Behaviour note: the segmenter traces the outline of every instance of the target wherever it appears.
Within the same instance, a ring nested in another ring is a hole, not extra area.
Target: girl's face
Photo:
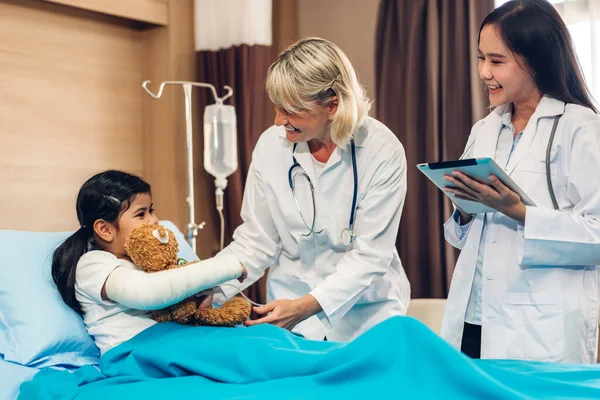
[[[489,102],[496,107],[504,104],[513,103],[517,105],[527,103],[533,100],[541,98],[541,94],[530,72],[526,70],[525,61],[521,59],[517,59],[505,45],[495,25],[489,23],[481,30],[478,54],[478,70],[480,77],[487,86],[489,93]]]
[[[286,113],[278,107],[275,107],[276,114],[274,124],[278,126],[283,126],[286,130],[286,136],[289,141],[293,143],[302,142],[307,142],[314,139],[324,142],[329,140],[329,120],[334,115],[337,110],[337,98],[334,96],[329,105],[323,106],[316,106],[313,110],[307,111],[303,111],[293,114]]]
[[[98,228],[94,228],[104,243],[104,249],[112,253],[119,258],[130,259],[125,251],[125,242],[133,230],[139,226],[145,224],[158,224],[158,219],[154,212],[151,195],[147,193],[143,193],[133,197],[127,210],[123,212],[118,221],[118,228],[111,224],[105,223],[101,223]]]

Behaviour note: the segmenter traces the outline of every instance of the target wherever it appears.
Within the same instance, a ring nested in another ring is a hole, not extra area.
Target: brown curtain
[[[412,298],[435,297],[446,297],[452,272],[458,253],[445,242],[442,225],[453,210],[448,199],[416,169],[416,163],[455,159],[461,155],[473,123],[484,116],[486,100],[477,75],[477,36],[480,23],[493,8],[493,0],[381,0],[376,37],[376,110],[378,118],[396,134],[406,149],[408,189],[397,242],[397,247],[411,284]]]
[[[297,39],[297,0],[273,0],[272,18],[273,46],[254,46],[242,45],[218,51],[197,51],[197,80],[201,82],[209,82],[215,85],[220,96],[224,95],[223,86],[228,85],[233,88],[234,95],[224,103],[235,106],[237,117],[238,147],[238,170],[229,178],[224,197],[225,225],[225,247],[231,240],[233,232],[242,222],[240,215],[244,188],[253,150],[262,132],[272,125],[274,116],[273,107],[264,89],[264,82],[268,68],[279,52]],[[266,280],[264,276],[260,281],[248,288],[245,292],[252,300],[261,303],[266,302]],[[215,210],[214,186],[214,179],[205,177],[202,181],[204,186],[198,189],[198,198],[211,200],[208,208]],[[200,95],[195,99],[196,119],[201,124],[205,105],[215,103],[211,93],[207,91],[199,91]],[[220,236],[220,222],[216,210],[207,219],[207,235]],[[199,161],[195,167],[198,173],[206,175],[202,163],[203,156],[197,156]],[[203,154],[203,140],[201,136],[196,142],[194,151]],[[211,254],[215,254],[219,249],[215,248]]]
[[[262,132],[272,124],[272,108],[264,89],[264,80],[268,67],[272,61],[272,50],[270,46],[254,45],[256,46],[241,45],[218,51],[197,51],[197,61],[198,69],[197,80],[201,82],[211,82],[216,88],[221,97],[224,93],[223,85],[230,85],[233,89],[234,95],[224,103],[235,106],[237,118],[238,148],[238,170],[228,178],[228,184],[224,194],[225,232],[225,246],[231,241],[232,233],[242,222],[240,215],[244,186],[251,159],[252,152]],[[215,198],[211,194],[215,192],[214,179],[204,179],[205,186],[199,189],[201,200],[210,199],[210,209],[215,210]],[[212,94],[208,91],[202,91],[195,103],[200,123],[206,105],[215,103]],[[264,302],[264,282],[248,289],[245,293],[255,301]],[[220,220],[216,216],[205,229],[209,230],[206,234],[220,237]],[[196,153],[203,154],[203,138],[196,141]],[[197,165],[195,170],[205,174],[202,165]],[[213,254],[220,249],[215,248]],[[198,159],[204,159],[201,155]]]

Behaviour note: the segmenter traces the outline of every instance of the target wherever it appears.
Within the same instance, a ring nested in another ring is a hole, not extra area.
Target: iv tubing
[[[217,187],[215,194],[216,198],[216,208],[219,214],[220,218],[220,225],[221,229],[220,234],[220,250],[223,250],[224,246],[224,242],[225,224],[223,210],[223,191],[221,188]]]
[[[242,290],[238,293],[240,294],[249,302],[253,305],[256,306],[264,306],[264,304],[257,303],[253,301],[244,294]],[[235,285],[227,283],[224,283],[219,286],[229,286],[237,288]]]

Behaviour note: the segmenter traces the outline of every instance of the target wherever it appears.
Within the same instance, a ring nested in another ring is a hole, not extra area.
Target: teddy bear
[[[191,264],[177,257],[179,245],[173,232],[158,224],[145,224],[134,229],[126,240],[125,249],[134,264],[143,271],[149,273],[176,268],[181,268]],[[198,308],[202,299],[194,295],[174,305],[160,310],[152,311],[151,315],[154,320],[158,322],[172,321],[183,324],[221,326],[236,326],[249,318],[251,310],[249,302],[240,297],[234,297],[218,308]]]

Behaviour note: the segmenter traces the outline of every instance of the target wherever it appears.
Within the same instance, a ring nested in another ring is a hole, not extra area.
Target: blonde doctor
[[[458,209],[445,226],[446,239],[462,251],[453,275],[442,327],[442,336],[471,357],[553,361],[571,363],[594,363],[596,358],[598,327],[598,291],[597,266],[600,262],[600,119],[591,101],[575,56],[568,31],[555,9],[545,0],[514,0],[496,9],[483,20],[479,35],[479,74],[489,90],[489,99],[495,110],[474,126],[466,147],[465,158],[492,157],[528,195],[537,206],[524,206],[518,195],[494,178],[490,187],[457,172],[446,178],[460,188],[448,190],[462,198],[484,203],[498,211],[493,213],[469,215]]]
[[[245,188],[242,210],[243,224],[235,230],[232,243],[222,251],[234,254],[247,268],[249,276],[244,285],[224,286],[215,291],[215,302],[230,297],[261,277],[268,267],[267,294],[268,304],[254,309],[261,317],[247,322],[247,326],[268,323],[292,330],[308,338],[322,340],[349,341],[375,324],[391,316],[405,314],[410,296],[409,284],[395,247],[395,242],[406,191],[406,163],[403,147],[391,131],[378,121],[367,116],[370,105],[348,59],[336,45],[320,38],[307,38],[294,44],[281,53],[269,69],[266,81],[266,90],[276,109],[275,125],[262,134],[254,150]]]

